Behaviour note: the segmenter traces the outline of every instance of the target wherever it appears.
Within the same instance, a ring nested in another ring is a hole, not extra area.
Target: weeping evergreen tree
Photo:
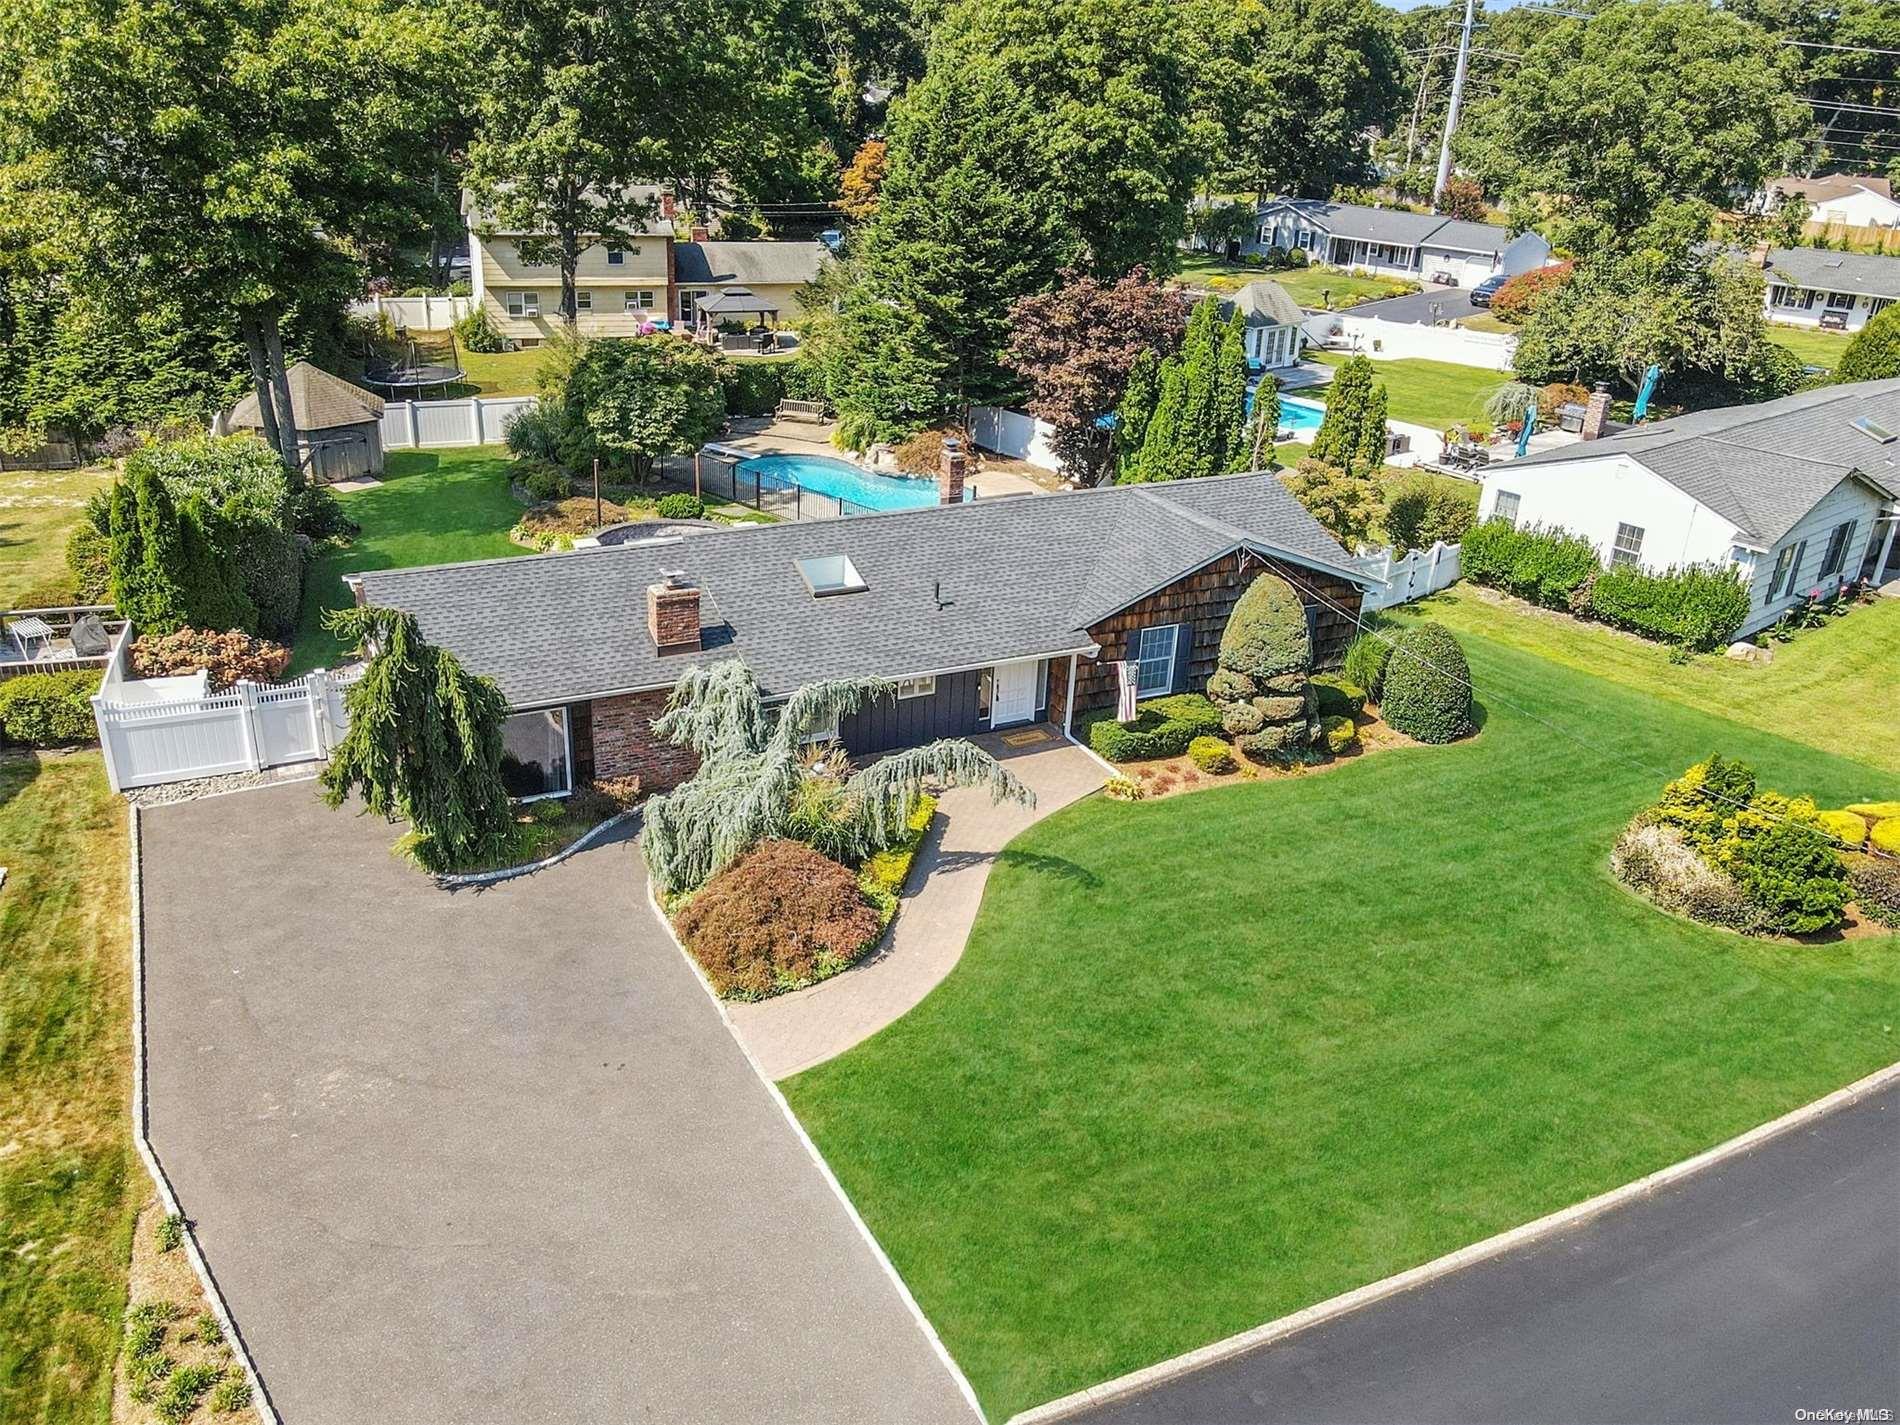
[[[439,871],[498,856],[508,849],[512,828],[511,806],[500,773],[507,702],[491,679],[468,673],[454,655],[425,641],[412,614],[366,606],[332,611],[325,624],[369,663],[364,676],[345,693],[351,727],[319,779],[326,803],[337,808],[352,791],[360,791],[368,809],[392,821],[407,820],[413,828],[412,855],[426,868]]]
[[[687,669],[674,687],[665,713],[652,724],[656,734],[699,755],[700,765],[694,776],[673,790],[650,798],[646,806],[641,846],[656,887],[665,895],[698,887],[762,840],[797,834],[794,814],[802,786],[815,774],[804,753],[811,730],[833,725],[871,700],[892,695],[894,686],[882,680],[827,680],[798,689],[772,719],[766,711],[756,680],[744,661],[728,660]],[[859,859],[896,844],[926,783],[988,787],[992,800],[1034,805],[1033,793],[994,759],[965,739],[947,739],[887,756],[842,780],[839,841]]]

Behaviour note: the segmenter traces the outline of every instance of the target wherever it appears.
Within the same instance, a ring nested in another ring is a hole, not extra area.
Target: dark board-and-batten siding
[[[857,757],[920,745],[944,737],[966,736],[981,730],[985,724],[980,711],[980,670],[937,676],[934,693],[915,698],[880,698],[840,722],[840,739],[850,755]]]

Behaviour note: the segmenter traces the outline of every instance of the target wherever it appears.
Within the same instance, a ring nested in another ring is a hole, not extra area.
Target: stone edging
[[[641,808],[633,807],[619,812],[596,825],[567,846],[540,861],[486,872],[462,874],[432,873],[432,878],[439,887],[446,889],[477,887],[532,874],[558,864],[591,845],[608,831],[638,814]]]
[[[132,962],[132,1037],[133,1061],[131,1114],[135,1146],[155,1186],[164,1212],[180,1219],[183,1225],[183,1245],[205,1296],[252,1390],[252,1405],[263,1425],[282,1425],[252,1357],[198,1243],[193,1223],[185,1214],[147,1136],[146,1052],[144,1026],[144,949],[143,928],[141,808],[134,803],[128,807],[129,847],[129,885]]]
[[[1803,1126],[1900,1081],[1899,1062],[1690,1158],[1523,1225],[1482,1240],[1414,1268],[1358,1288],[1187,1353],[1037,1406],[1011,1417],[1007,1425],[1046,1425],[1133,1395],[1251,1351],[1467,1267],[1579,1225],[1754,1148],[1769,1139]]]
[[[986,1419],[973,1389],[878,1240],[874,1236],[799,1119],[795,1115],[777,1084],[767,1076],[741,1035],[736,1032],[726,1008],[700,966],[683,945],[659,903],[650,878],[647,883],[647,901],[654,918],[711,1001],[727,1033],[769,1095],[857,1231],[896,1290],[902,1302],[949,1373],[979,1425]]]

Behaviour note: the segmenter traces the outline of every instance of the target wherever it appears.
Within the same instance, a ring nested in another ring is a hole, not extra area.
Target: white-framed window
[[[655,292],[651,289],[627,290],[624,300],[624,312],[631,314],[638,313],[642,314],[652,312],[655,308]]]
[[[534,291],[510,290],[505,295],[505,305],[508,316],[512,318],[536,318],[540,315],[539,304],[539,293]]]
[[[896,684],[896,698],[900,700],[910,699],[934,695],[936,688],[936,679],[933,674],[919,677],[899,679]]]
[[[575,294],[576,308],[577,313],[590,313],[593,309],[593,292],[588,289],[577,289]]]
[[[1870,315],[1876,315],[1891,304],[1892,298],[1874,297],[1869,299],[1867,306]]]
[[[682,324],[690,325],[695,319],[697,298],[707,294],[703,288],[699,290],[682,290],[679,295],[679,319]]]
[[[610,246],[607,250],[607,264],[616,266],[623,265],[625,256],[624,250],[618,246]]]
[[[807,731],[803,739],[806,745],[834,742],[838,740],[839,732],[839,719],[834,715],[827,725],[814,726]]]
[[[1612,550],[1612,567],[1636,567],[1640,565],[1644,531],[1641,527],[1619,522]]]
[[[1492,514],[1494,518],[1505,520],[1515,525],[1517,521],[1521,502],[1520,495],[1514,492],[1499,490],[1496,495]]]
[[[1168,693],[1172,689],[1178,624],[1148,626],[1140,630],[1136,641],[1135,656],[1139,664],[1138,697],[1147,697]]]
[[[567,710],[561,707],[512,714],[504,720],[500,775],[509,796],[523,801],[570,794],[572,790],[571,749]]]
[[[1845,563],[1848,549],[1858,521],[1851,520],[1838,525],[1830,534],[1822,565],[1819,571],[1819,577],[1826,578],[1840,573]]]
[[[1765,602],[1772,602],[1792,590],[1799,573],[1799,561],[1805,549],[1805,540],[1784,548],[1777,554],[1770,586]]]
[[[1827,294],[1826,305],[1829,310],[1850,311],[1854,308],[1856,301],[1856,294],[1844,292],[1831,292]]]

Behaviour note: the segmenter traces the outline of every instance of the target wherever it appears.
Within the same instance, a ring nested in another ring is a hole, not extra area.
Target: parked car
[[[1509,279],[1509,274],[1497,274],[1483,280],[1471,289],[1469,300],[1474,307],[1489,308],[1497,292]]]

